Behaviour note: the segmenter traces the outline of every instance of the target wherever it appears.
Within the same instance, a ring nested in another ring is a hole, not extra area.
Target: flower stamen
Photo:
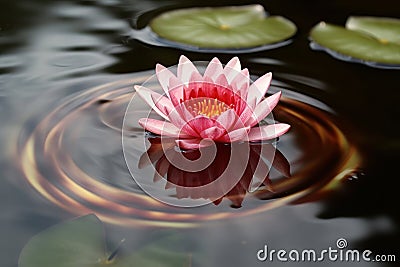
[[[206,98],[202,97],[204,98],[193,98],[184,102],[185,107],[191,112],[193,116],[203,115],[209,118],[213,118],[218,116],[224,112],[234,107],[231,105],[229,106],[223,102],[218,100],[219,99]]]

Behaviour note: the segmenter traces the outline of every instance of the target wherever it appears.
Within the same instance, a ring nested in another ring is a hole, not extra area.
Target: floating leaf
[[[340,54],[346,56],[366,62],[373,62],[386,65],[393,65],[395,66],[400,64],[400,34],[400,21],[395,19],[363,17],[350,17],[346,24],[346,28],[322,22],[317,25],[311,30],[310,37],[314,42],[323,47]]]
[[[254,47],[277,43],[285,40],[294,35],[296,31],[296,27],[291,21],[279,16],[267,16],[265,11],[261,5],[250,5],[246,6],[236,6],[208,8],[195,8],[181,9],[167,12],[160,15],[153,19],[150,23],[151,29],[159,36],[167,40],[196,47],[218,49],[237,49]]]
[[[104,233],[103,227],[101,221],[94,215],[87,215],[55,226],[43,232],[32,238],[22,250],[19,261],[19,267],[97,267],[104,266],[127,267],[138,266],[167,267],[182,266],[187,260],[182,253],[173,252],[169,250],[170,242],[166,240],[152,244],[130,255],[119,258],[115,253],[107,253],[105,246]]]

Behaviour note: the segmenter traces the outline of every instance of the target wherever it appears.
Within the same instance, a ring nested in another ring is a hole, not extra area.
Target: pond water
[[[289,45],[271,50],[240,54],[241,63],[256,77],[270,71],[274,77],[270,92],[283,91],[283,97],[274,114],[277,120],[291,124],[292,130],[277,141],[278,157],[290,164],[290,175],[279,167],[271,176],[271,182],[255,192],[246,193],[236,188],[239,193],[229,195],[220,201],[209,195],[199,197],[196,192],[176,192],[153,178],[154,174],[144,171],[150,177],[145,186],[158,190],[165,202],[181,201],[197,203],[201,197],[215,202],[195,208],[180,208],[164,204],[147,196],[133,180],[124,159],[121,130],[123,117],[128,103],[133,95],[133,85],[145,82],[153,73],[156,62],[168,66],[175,65],[182,53],[194,61],[208,61],[217,55],[225,64],[233,55],[189,52],[173,48],[154,46],[131,39],[133,28],[144,28],[152,17],[164,10],[199,5],[194,1],[162,1],[105,0],[101,1],[16,1],[3,4],[0,19],[0,121],[0,159],[1,169],[0,192],[2,209],[0,222],[2,266],[17,266],[19,253],[31,237],[55,224],[74,217],[94,212],[106,223],[111,247],[125,237],[125,250],[134,250],[163,234],[179,235],[181,242],[167,249],[184,251],[190,260],[189,266],[262,266],[270,263],[257,261],[257,251],[267,245],[272,249],[324,249],[335,246],[337,238],[346,238],[350,248],[368,249],[377,254],[396,254],[398,261],[399,224],[396,157],[400,149],[398,135],[398,85],[400,81],[399,70],[385,70],[337,60],[326,54],[311,50],[307,37],[309,29],[321,20],[342,25],[349,15],[370,15],[396,17],[400,9],[395,0],[377,8],[373,1],[338,1],[321,3],[317,1],[259,1],[270,13],[285,16],[297,24],[299,31]],[[133,127],[126,136],[128,141],[143,140],[142,132]],[[147,148],[139,148],[131,153],[137,162]],[[250,4],[242,1],[222,1],[218,4]],[[371,262],[371,266],[388,266],[392,264]],[[201,6],[214,5],[212,1],[201,1]],[[365,266],[366,262],[354,262],[355,265]],[[339,262],[325,262],[332,265],[344,264]],[[140,111],[141,105],[132,107]]]

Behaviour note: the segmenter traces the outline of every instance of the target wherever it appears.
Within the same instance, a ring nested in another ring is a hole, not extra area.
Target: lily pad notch
[[[324,51],[336,58],[347,61],[362,63],[373,67],[382,68],[400,69],[400,19],[376,17],[356,16],[348,17],[345,27],[322,22],[313,27],[310,33],[311,48]]]
[[[274,48],[290,43],[289,38],[296,34],[297,28],[295,24],[289,20],[281,16],[268,16],[262,5],[247,5],[245,6],[207,7],[186,8],[168,11],[159,15],[151,20],[149,26],[152,32],[160,42],[168,45],[174,47],[202,52],[208,52],[212,51],[221,52],[249,52]]]

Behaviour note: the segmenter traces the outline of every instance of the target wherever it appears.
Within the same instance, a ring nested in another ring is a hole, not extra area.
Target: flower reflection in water
[[[79,215],[94,213],[105,222],[122,226],[195,227],[209,221],[217,221],[241,217],[251,217],[285,205],[307,201],[316,201],[339,187],[349,174],[353,173],[361,165],[361,158],[357,149],[347,138],[329,114],[312,106],[315,102],[301,103],[301,99],[306,99],[304,95],[295,95],[287,90],[283,93],[293,98],[284,97],[275,109],[276,120],[287,122],[293,126],[289,132],[281,137],[277,145],[290,163],[291,178],[285,177],[275,170],[279,161],[275,159],[269,173],[270,187],[262,186],[251,194],[247,193],[241,209],[232,211],[224,200],[220,206],[209,205],[194,209],[175,208],[180,203],[198,205],[213,202],[208,199],[177,199],[175,187],[165,190],[166,178],[155,183],[151,180],[156,170],[152,163],[145,166],[146,160],[141,160],[142,169],[138,168],[140,157],[151,145],[137,121],[148,113],[148,105],[137,96],[128,107],[123,130],[123,140],[124,154],[130,173],[125,172],[127,167],[119,165],[120,121],[132,96],[132,83],[143,84],[152,73],[144,72],[134,79],[130,78],[88,89],[66,101],[40,121],[37,127],[33,130],[31,121],[27,121],[19,135],[18,144],[13,152],[15,161],[21,169],[27,182],[38,194],[51,203],[73,214]],[[239,147],[232,160],[248,157],[246,149]],[[155,165],[164,153],[161,149],[158,156],[156,152],[146,153]],[[244,174],[229,177],[233,185],[224,195],[233,189]],[[96,165],[79,156],[98,158],[101,153],[102,160]],[[158,82],[156,78],[150,81],[149,88],[158,88]],[[150,196],[154,191],[162,202],[172,205],[164,205]],[[104,168],[116,171],[111,175],[104,176]],[[89,136],[93,142],[89,142],[81,136]],[[113,148],[105,154],[105,145]],[[254,190],[255,186],[250,182],[249,191]],[[262,144],[260,149],[268,148],[268,144]],[[137,183],[132,183],[131,173]],[[156,151],[158,146],[154,144],[152,149]],[[178,157],[180,153],[170,153]]]
[[[274,194],[273,182],[268,175],[272,167],[284,177],[290,177],[290,166],[288,161],[282,153],[271,143],[251,143],[247,142],[228,144],[216,143],[215,146],[209,146],[201,149],[193,150],[178,150],[175,143],[174,138],[149,137],[148,140],[151,144],[147,151],[143,153],[139,161],[139,168],[143,168],[152,163],[155,169],[153,182],[160,183],[165,179],[165,190],[175,188],[176,192],[175,197],[179,199],[207,199],[211,201],[216,205],[220,204],[224,198],[230,199],[232,207],[237,208],[241,207],[243,201],[247,194],[256,191],[260,186]],[[190,169],[186,169],[173,163],[181,159],[182,156],[189,161]],[[213,153],[209,150],[215,150],[215,156],[213,160],[209,162],[207,166],[203,168],[205,161],[201,159]],[[219,179],[225,176],[240,176],[239,179],[231,177],[238,182],[232,185],[228,179]],[[241,156],[248,154],[248,160],[241,160]],[[232,158],[232,146],[236,146],[235,154]],[[230,164],[230,161],[236,157],[235,164]]]

